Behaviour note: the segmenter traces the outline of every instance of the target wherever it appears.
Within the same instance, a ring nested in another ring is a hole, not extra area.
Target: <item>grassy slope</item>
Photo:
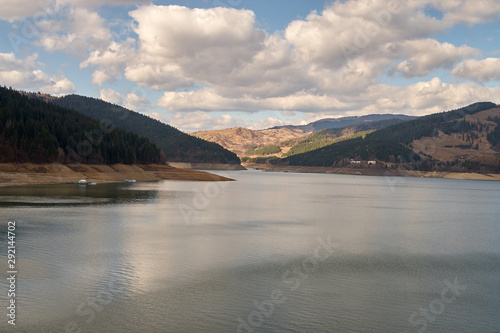
[[[312,133],[303,138],[297,138],[284,141],[280,143],[281,149],[275,145],[261,146],[254,146],[245,152],[245,155],[262,157],[261,156],[273,155],[276,157],[285,157],[308,152],[327,146],[331,144],[359,137],[364,137],[378,129],[384,128],[402,122],[400,118],[394,118],[390,119],[385,119],[373,122],[369,121],[340,128],[333,128],[323,129]],[[285,128],[280,130],[286,130]]]

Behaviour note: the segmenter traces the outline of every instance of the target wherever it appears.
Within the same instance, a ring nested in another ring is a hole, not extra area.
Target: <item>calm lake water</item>
[[[500,332],[500,182],[438,179],[374,177],[316,174],[270,173],[256,171],[220,172],[238,181],[215,183],[168,181],[156,183],[117,184],[81,187],[77,185],[0,188],[0,276],[7,276],[7,221],[16,221],[17,278],[16,295],[17,315],[15,328],[7,324],[7,283],[2,278],[0,332],[486,332]]]

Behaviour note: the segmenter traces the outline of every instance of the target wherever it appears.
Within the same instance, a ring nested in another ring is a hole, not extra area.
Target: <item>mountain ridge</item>
[[[363,123],[369,122],[373,122],[391,119],[399,119],[404,121],[413,119],[416,117],[400,114],[372,114],[368,115],[360,116],[355,116],[336,118],[326,118],[322,119],[303,125],[292,125],[276,126],[271,129],[287,128],[292,129],[297,129],[301,130],[305,132],[313,132],[318,131],[324,129],[336,128],[340,128]]]
[[[54,162],[98,164],[113,164],[117,163],[130,164],[162,163],[161,150],[147,139],[121,129],[112,129],[106,128],[96,120],[72,110],[31,97],[27,94],[0,86],[0,162],[20,162],[49,163]]]
[[[114,126],[130,131],[147,138],[158,146],[165,154],[165,161],[172,162],[210,163],[231,164],[241,164],[238,156],[215,143],[199,139],[182,132],[170,125],[166,124],[147,116],[120,106],[106,102],[100,99],[77,95],[67,95],[52,100],[51,103],[69,108],[85,115],[103,122],[109,125]]]
[[[234,152],[246,161],[248,161],[247,156],[258,155],[260,151],[267,151],[274,152],[270,154],[264,153],[262,155],[272,155],[280,157],[284,155],[295,154],[300,151],[302,152],[323,146],[334,141],[338,141],[342,137],[347,137],[352,136],[359,132],[374,130],[389,126],[395,123],[405,121],[402,119],[413,119],[413,117],[397,115],[393,117],[390,115],[367,115],[369,116],[339,118],[341,122],[336,122],[333,126],[338,126],[338,124],[346,124],[346,120],[349,125],[342,127],[330,127],[324,123],[322,127],[329,127],[319,130],[306,131],[307,128],[311,128],[315,122],[299,127],[293,125],[287,126],[276,127],[260,130],[255,130],[239,127],[234,127],[229,129],[202,131],[196,132],[191,134],[203,139],[215,142]],[[325,122],[330,124],[328,118]]]
[[[397,165],[414,170],[431,171],[450,171],[462,172],[466,171],[495,172],[500,171],[500,120],[500,108],[496,104],[489,102],[478,102],[462,108],[420,117],[384,128],[369,134],[364,139],[358,138],[333,144],[319,149],[273,161],[272,163],[301,166],[344,167],[350,166],[353,160],[364,161],[370,159],[380,162],[385,167],[393,167]]]

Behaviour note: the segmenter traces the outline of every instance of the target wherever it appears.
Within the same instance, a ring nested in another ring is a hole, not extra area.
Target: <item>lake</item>
[[[275,173],[250,170],[217,172],[237,181],[215,183],[176,181],[88,186],[68,185],[0,188],[0,270],[7,276],[7,222],[16,221],[16,327],[7,324],[8,285],[4,277],[0,296],[3,312],[0,329],[4,332],[344,332],[500,332],[500,183],[484,181],[315,174]]]

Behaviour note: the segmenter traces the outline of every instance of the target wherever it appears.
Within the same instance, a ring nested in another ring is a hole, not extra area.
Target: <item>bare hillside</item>
[[[205,140],[217,143],[229,150],[235,153],[239,156],[243,156],[248,149],[253,146],[259,146],[280,145],[281,142],[304,137],[308,134],[301,130],[284,128],[276,129],[254,130],[238,127],[228,129],[203,131],[192,133],[192,135]]]
[[[479,124],[479,130],[471,130],[468,134],[458,133],[452,133],[448,135],[439,130],[439,137],[424,137],[413,142],[413,150],[417,153],[421,152],[439,161],[443,162],[459,160],[467,160],[478,161],[484,164],[493,165],[498,165],[498,152],[492,149],[491,144],[486,138],[488,133],[492,132],[497,125],[495,122],[488,120],[496,117],[500,117],[500,108],[495,108],[466,116],[463,120],[472,123]]]

